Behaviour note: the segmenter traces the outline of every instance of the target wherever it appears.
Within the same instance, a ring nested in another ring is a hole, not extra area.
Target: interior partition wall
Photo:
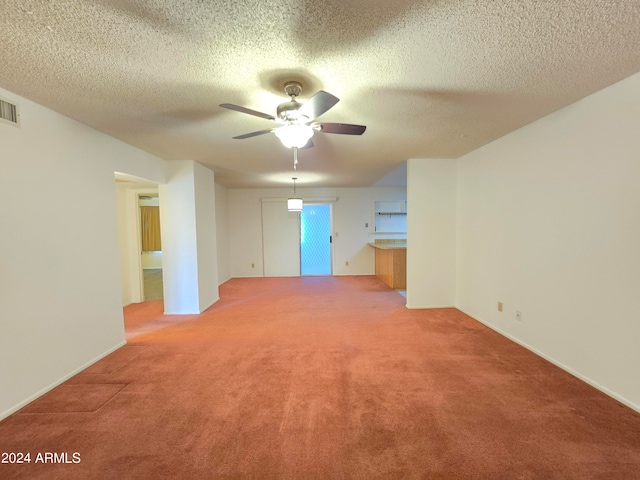
[[[289,276],[300,276],[300,258],[299,213],[287,211],[287,199],[280,199],[264,198],[262,202],[262,235],[264,266],[264,276],[268,277]]]

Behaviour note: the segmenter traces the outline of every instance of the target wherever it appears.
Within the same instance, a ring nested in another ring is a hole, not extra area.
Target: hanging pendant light
[[[288,207],[288,211],[293,212],[298,212],[302,211],[303,205],[303,199],[296,197],[295,186],[295,182],[297,179],[297,177],[292,177],[293,183],[293,198],[289,198],[287,202]]]

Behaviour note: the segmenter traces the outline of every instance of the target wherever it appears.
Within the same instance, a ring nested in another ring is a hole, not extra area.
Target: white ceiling
[[[219,103],[233,103],[273,115],[278,104],[287,100],[282,88],[289,79],[303,83],[301,102],[322,88],[342,100],[320,120],[368,125],[362,137],[315,133],[314,148],[300,152],[299,185],[330,186],[372,186],[408,158],[455,158],[640,70],[640,0],[422,0],[223,0],[3,0],[0,18],[0,86],[168,160],[192,159],[212,167],[219,183],[230,187],[289,185],[294,155],[272,134],[236,141],[230,137],[273,126],[269,121],[221,108]]]

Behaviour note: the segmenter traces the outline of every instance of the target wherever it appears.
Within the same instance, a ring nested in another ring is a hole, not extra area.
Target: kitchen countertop
[[[375,248],[388,250],[391,249],[406,249],[407,245],[406,241],[395,241],[397,242],[389,243],[383,243],[377,242],[373,243],[369,243],[367,244]]]

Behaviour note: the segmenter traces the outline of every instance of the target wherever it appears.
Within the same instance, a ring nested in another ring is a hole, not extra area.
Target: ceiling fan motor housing
[[[296,101],[296,97],[301,93],[302,87],[300,83],[295,81],[290,81],[285,84],[284,89],[285,93],[291,97],[291,101],[280,104],[277,108],[277,117],[286,122],[307,122],[309,119],[305,117],[301,118],[301,115],[298,114],[298,109],[303,105]]]
[[[294,81],[290,81],[286,83],[285,82],[284,90],[286,94],[293,98],[293,97],[297,97],[301,93],[302,89],[302,85],[298,82]]]
[[[286,122],[305,122],[309,119],[299,114],[298,109],[303,105],[293,99],[291,102],[287,102],[280,104],[277,108],[277,116],[281,119]]]
[[[296,101],[296,97],[302,93],[302,85],[298,82],[291,81],[284,84],[284,92],[291,97],[291,101],[282,103],[278,107],[276,111],[279,118],[287,123],[306,123],[310,119],[297,113],[302,104]]]

